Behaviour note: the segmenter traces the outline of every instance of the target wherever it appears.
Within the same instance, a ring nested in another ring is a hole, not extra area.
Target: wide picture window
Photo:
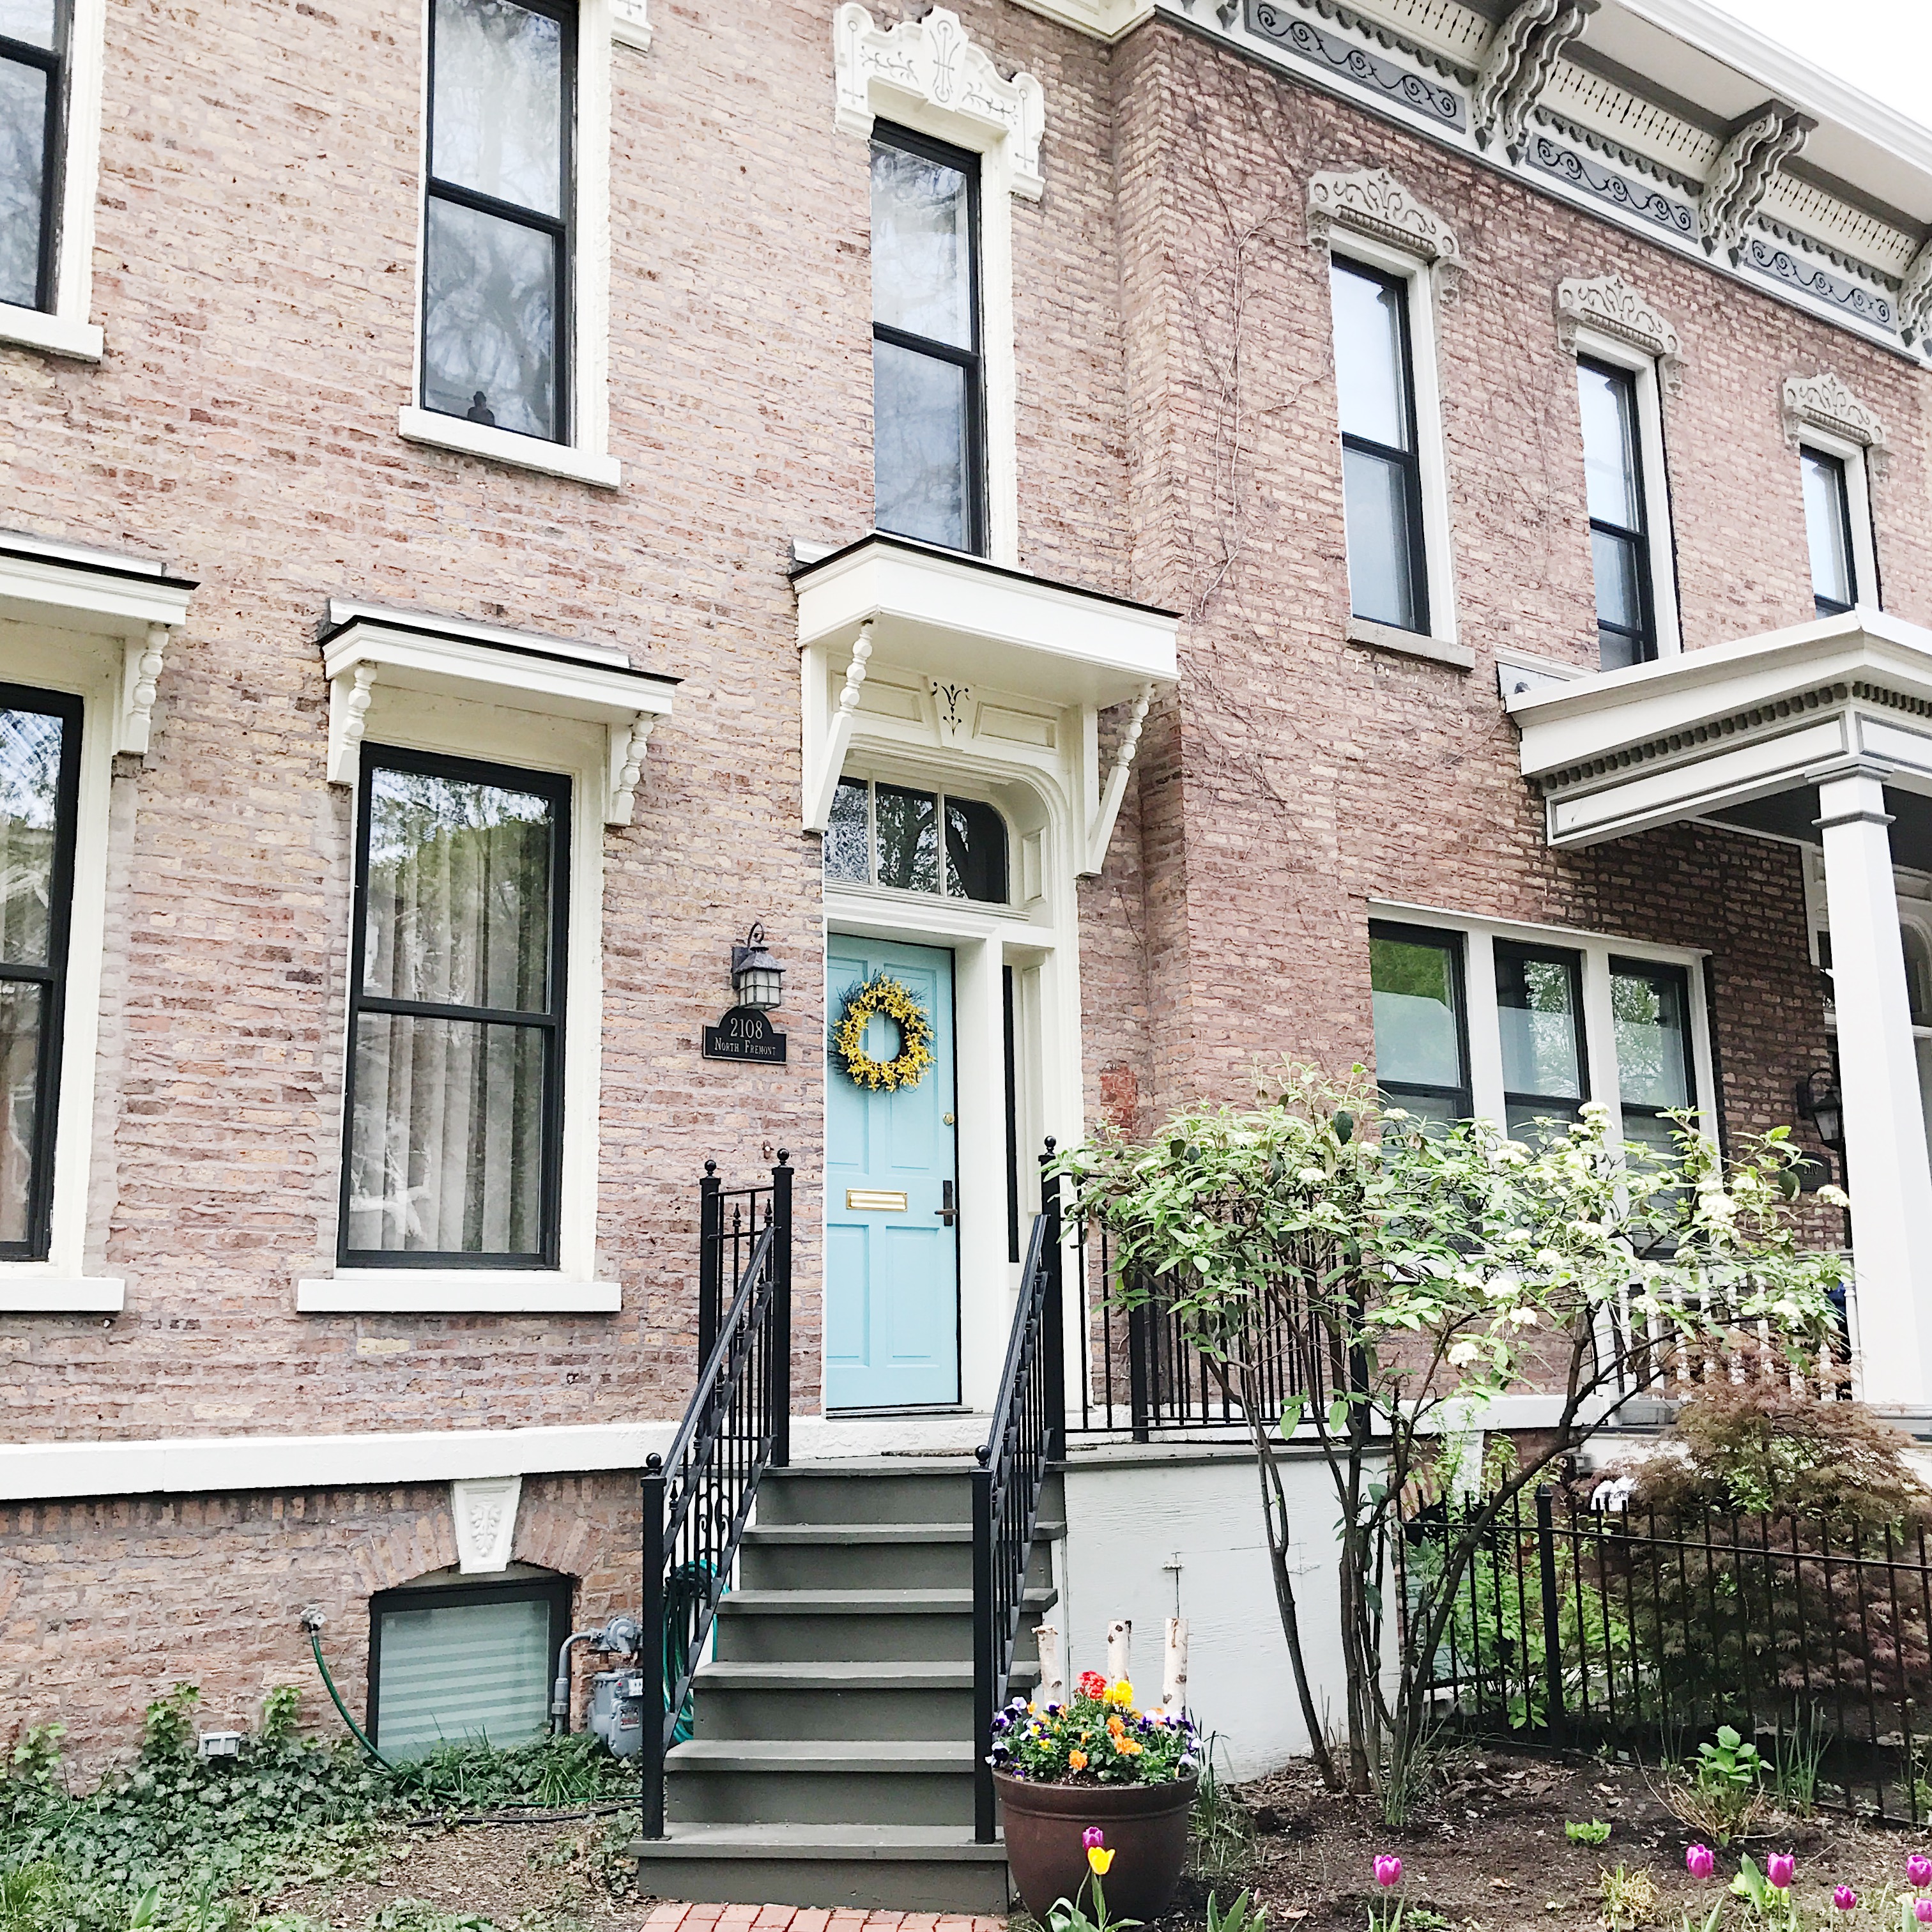
[[[349,1265],[556,1266],[568,780],[466,761],[366,748],[358,835],[341,1259]]]
[[[44,1260],[50,1247],[54,1142],[72,883],[81,717],[80,700],[0,685],[0,1258]]]
[[[53,306],[56,198],[58,184],[69,0],[0,0],[0,302],[45,311]]]
[[[904,786],[845,778],[838,785],[824,847],[824,871],[828,880],[874,885],[987,903],[1006,904],[1009,895],[1007,834],[998,808],[982,802]]]
[[[879,530],[974,554],[985,550],[983,382],[978,293],[979,170],[976,157],[897,130],[878,130],[871,157],[874,332],[875,524]]]
[[[422,392],[424,409],[550,441],[566,440],[566,333],[569,309],[574,20],[565,8],[509,0],[432,0],[428,178],[425,218]]]

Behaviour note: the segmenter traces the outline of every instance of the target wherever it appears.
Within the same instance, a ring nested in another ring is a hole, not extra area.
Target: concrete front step
[[[695,1687],[702,1734],[706,1739],[802,1738],[958,1739],[971,1735],[972,1668],[969,1662],[882,1661],[817,1663],[794,1660],[772,1662],[708,1662],[699,1668]],[[1030,1692],[1037,1679],[1037,1664],[1015,1670],[1015,1690]]]
[[[740,1561],[737,1583],[742,1589],[895,1588],[911,1580],[923,1586],[970,1589],[972,1552],[970,1524],[912,1522],[903,1523],[758,1525],[746,1531]],[[1037,1538],[1042,1545],[1064,1533],[1063,1525],[1042,1524]]]
[[[718,1604],[716,1655],[722,1661],[948,1661],[971,1656],[972,1594],[970,1588],[732,1591]],[[1045,1588],[1028,1590],[1022,1606],[1027,1616],[1035,1622],[1052,1606],[1055,1593]]]
[[[677,1824],[662,1840],[638,1842],[629,1849],[638,1860],[640,1887],[646,1894],[758,1905],[776,1901],[820,1908],[1004,1914],[1009,1908],[1004,1845],[975,1844],[971,1828],[784,1824]]]
[[[762,1525],[817,1523],[854,1526],[867,1522],[901,1523],[912,1521],[970,1522],[970,1460],[892,1457],[794,1465],[784,1471],[770,1471],[760,1482],[758,1502],[759,1521]]]

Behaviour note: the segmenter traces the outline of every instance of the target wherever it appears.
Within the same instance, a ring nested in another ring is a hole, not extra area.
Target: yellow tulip
[[[1091,1847],[1088,1850],[1086,1856],[1091,1870],[1097,1876],[1104,1876],[1108,1871],[1115,1856],[1114,1850],[1100,1847]]]

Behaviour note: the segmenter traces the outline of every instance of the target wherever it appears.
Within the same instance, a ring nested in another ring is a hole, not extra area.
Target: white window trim
[[[609,490],[622,487],[622,464],[608,454],[610,224],[609,202],[612,50],[614,43],[647,47],[650,35],[637,0],[578,0],[573,242],[570,290],[572,328],[568,442],[554,442],[421,407],[430,119],[428,46],[431,0],[424,0],[421,10],[418,204],[410,398],[398,410],[398,434],[408,441]]]
[[[1838,459],[1842,464],[1846,490],[1846,512],[1850,529],[1856,593],[1854,608],[1882,608],[1876,562],[1870,470],[1865,445],[1806,422],[1794,431],[1794,454],[1808,448]],[[1807,574],[1809,578],[1808,527]]]
[[[56,210],[55,302],[52,313],[0,303],[0,341],[70,358],[98,363],[104,355],[104,332],[90,319],[96,199],[101,127],[101,98],[104,66],[105,0],[74,0],[70,23],[63,148],[54,164],[63,170]]]
[[[880,118],[980,156],[980,248],[981,351],[986,430],[988,557],[1008,568],[1018,565],[1016,350],[1013,290],[1012,202],[1016,196],[1037,201],[1044,192],[1038,152],[1043,125],[1043,94],[1037,80],[1025,72],[1005,80],[984,50],[971,44],[956,15],[944,7],[883,31],[859,0],[846,0],[834,21],[838,129],[870,142],[874,120]],[[971,75],[973,86],[964,85],[960,69]]]
[[[83,707],[59,1094],[56,1112],[50,1252],[44,1262],[0,1261],[0,1313],[117,1313],[124,1305],[124,1281],[86,1273],[104,961],[114,757],[146,753],[152,710],[171,631],[184,620],[193,584],[166,575],[162,566],[62,543],[10,536],[0,538],[0,661],[7,682],[80,695]]]
[[[604,828],[628,824],[651,728],[670,710],[673,680],[631,670],[622,650],[340,600],[332,602],[323,666],[332,688],[329,781],[358,789],[363,740],[568,776],[572,788],[558,1267],[553,1270],[343,1267],[336,1264],[335,1216],[326,1216],[327,1261],[296,1282],[298,1312],[498,1314],[616,1312],[621,1285],[599,1276],[598,1250]],[[336,1064],[345,1069],[350,1050],[345,995]],[[344,928],[340,986],[355,968]],[[346,1157],[338,1085],[338,1162]]]
[[[1675,544],[1663,429],[1663,391],[1656,356],[1580,322],[1574,328],[1574,340],[1564,342],[1579,359],[1592,359],[1634,374],[1652,600],[1658,660],[1679,654],[1683,647],[1676,583]]]
[[[1464,941],[1464,990],[1472,1108],[1476,1116],[1502,1129],[1506,1125],[1500,1027],[1497,1024],[1494,947],[1498,940],[1559,948],[1581,955],[1586,1058],[1591,1099],[1610,1107],[1609,1139],[1622,1144],[1621,1087],[1615,1040],[1610,960],[1616,958],[1678,966],[1686,971],[1699,1128],[1708,1140],[1716,1141],[1716,1089],[1701,950],[1663,946],[1564,927],[1494,920],[1426,906],[1376,900],[1370,902],[1368,916],[1460,934]]]
[[[1437,266],[1415,254],[1338,221],[1329,247],[1331,260],[1355,262],[1402,278],[1405,284],[1422,507],[1430,622],[1426,632],[1413,633],[1351,616],[1349,641],[1372,649],[1401,650],[1400,639],[1427,639],[1452,648],[1447,652],[1416,650],[1412,653],[1466,670],[1473,666],[1472,653],[1466,664],[1460,643],[1438,352],[1439,314],[1442,302]]]

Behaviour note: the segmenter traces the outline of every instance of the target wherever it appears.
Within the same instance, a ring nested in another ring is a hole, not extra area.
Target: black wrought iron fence
[[[1162,1432],[1245,1436],[1250,1403],[1273,1421],[1289,1400],[1300,1395],[1325,1405],[1342,1377],[1332,1339],[1316,1323],[1299,1286],[1290,1280],[1272,1286],[1256,1300],[1243,1330],[1228,1338],[1225,1356],[1231,1370],[1225,1380],[1215,1360],[1197,1347],[1156,1279],[1129,1306],[1121,1306],[1120,1269],[1106,1227],[1089,1225],[1072,1244],[1077,1268],[1081,1403],[1078,1421],[1069,1426],[1082,1433],[1129,1432],[1138,1442]]]
[[[765,1470],[789,1465],[792,1180],[788,1155],[782,1150],[769,1187],[725,1191],[710,1162],[701,1184],[700,1329],[706,1270],[713,1290],[726,1278],[736,1287],[729,1308],[711,1318],[712,1340],[703,1352],[698,1385],[668,1454],[647,1458],[643,1482],[642,1645],[639,1664],[646,1684],[663,1684],[662,1721],[645,1723],[642,1768],[645,1837],[664,1836],[664,1756],[687,1730],[692,1689]]]
[[[1427,1666],[1427,1686],[1436,1717],[1474,1732],[1617,1750],[1652,1762],[1688,1760],[1724,1724],[1755,1742],[1783,1780],[1814,1780],[1814,1801],[1835,1809],[1916,1823],[1932,1815],[1932,1568],[1924,1528],[1715,1514],[1690,1520],[1600,1509],[1550,1488],[1511,1499],[1479,1534],[1473,1560],[1454,1585],[1448,1618]],[[1419,1645],[1430,1606],[1441,1600],[1449,1549],[1490,1505],[1472,1499],[1430,1503],[1408,1514],[1400,1544],[1405,1642]]]
[[[1063,1302],[1063,1250],[1059,1178],[1049,1174],[1042,1180],[1042,1212],[1034,1219],[991,1426],[972,1476],[976,1837],[981,1843],[993,1843],[996,1829],[994,1785],[985,1750],[995,1710],[1005,1699],[1020,1624],[1043,1487],[1049,1468],[1065,1454],[1066,1418]],[[1051,1161],[1054,1143],[1048,1138],[1044,1164]]]

